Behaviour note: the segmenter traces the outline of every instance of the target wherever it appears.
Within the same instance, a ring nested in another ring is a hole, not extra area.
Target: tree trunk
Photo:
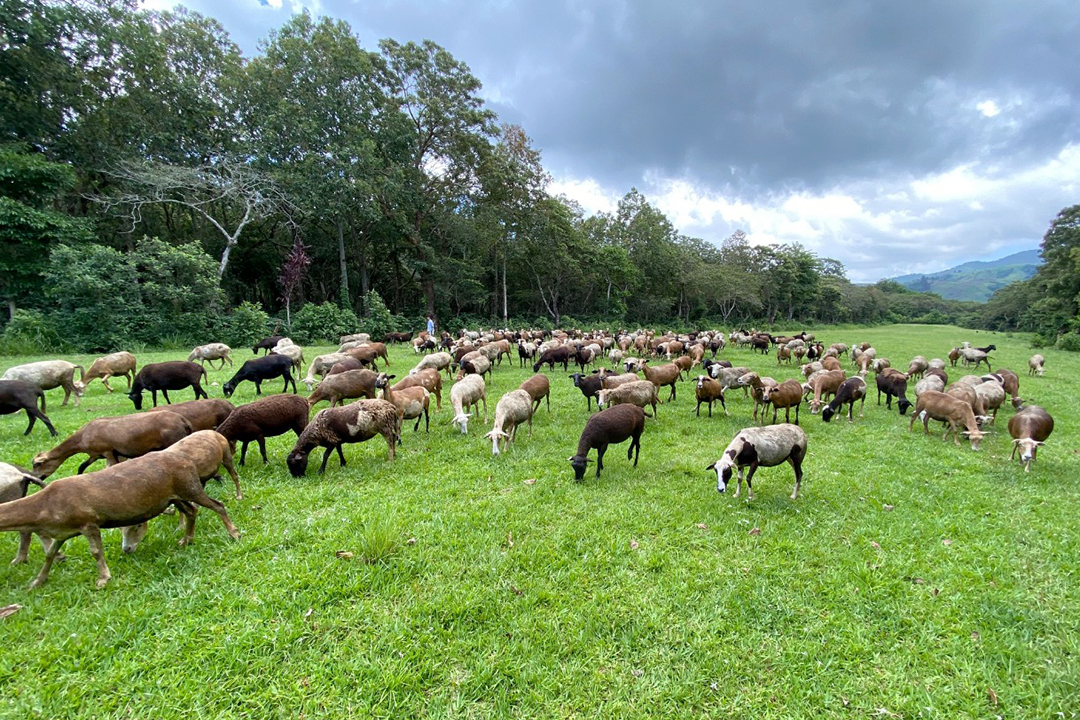
[[[219,285],[223,277],[226,270],[231,252],[237,243],[235,236],[226,239],[226,244],[221,256],[219,267],[218,275]]]
[[[503,311],[503,324],[506,325],[508,321],[508,303],[506,258],[504,253],[502,264],[502,270],[503,282],[502,289]]]
[[[9,313],[9,320],[13,320],[15,313],[17,309],[16,301],[13,299],[8,299],[7,301]]]
[[[352,306],[348,280],[348,271],[346,263],[346,255],[343,228],[343,222],[339,215],[337,222],[338,248],[341,281],[341,303],[343,307],[351,308]]]

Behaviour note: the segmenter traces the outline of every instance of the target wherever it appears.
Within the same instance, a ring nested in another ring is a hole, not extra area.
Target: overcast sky
[[[523,125],[555,179],[551,191],[573,197],[589,212],[612,210],[622,195],[635,186],[671,219],[681,233],[720,243],[736,229],[745,229],[752,242],[799,242],[816,253],[843,262],[852,281],[864,282],[911,272],[933,272],[968,260],[992,259],[1037,246],[1058,210],[1080,202],[1080,10],[1074,0],[767,0],[724,2],[716,0],[538,0],[534,2],[466,0],[184,0],[187,7],[218,19],[250,57],[261,39],[301,8],[348,21],[365,47],[375,50],[379,39],[434,40],[467,64],[484,85],[482,93],[502,121]],[[177,4],[150,0],[152,8]]]

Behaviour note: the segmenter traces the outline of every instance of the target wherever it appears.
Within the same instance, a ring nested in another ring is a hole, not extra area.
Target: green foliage
[[[224,341],[232,347],[237,348],[250,347],[269,335],[271,330],[271,320],[260,304],[246,301],[235,308],[225,317],[222,330]]]
[[[1063,334],[1059,337],[1054,345],[1055,349],[1073,352],[1080,352],[1080,334],[1073,332]]]
[[[309,303],[293,316],[292,336],[295,341],[301,344],[336,344],[339,336],[357,332],[361,322],[352,311],[329,302],[319,304]]]
[[[387,333],[398,329],[394,318],[379,294],[372,290],[363,296],[364,316],[359,323],[360,332],[368,332],[373,340],[381,340]]]
[[[0,336],[0,355],[45,354],[62,350],[68,347],[53,318],[39,311],[19,309],[4,327],[3,332]]]
[[[148,342],[171,335],[189,338],[195,344],[212,341],[209,331],[215,327],[214,312],[223,302],[217,279],[217,264],[195,243],[173,246],[155,238],[144,238],[129,257],[137,271],[142,306],[139,338]]]

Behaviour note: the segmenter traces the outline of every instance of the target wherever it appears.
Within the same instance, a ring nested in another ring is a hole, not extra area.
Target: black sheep
[[[272,335],[261,340],[252,348],[254,354],[258,354],[258,350],[263,349],[265,354],[274,348],[280,340],[284,339],[285,336]]]
[[[571,349],[567,346],[558,346],[545,351],[534,365],[533,370],[534,373],[539,372],[542,365],[548,364],[550,370],[554,370],[555,363],[562,363],[564,371],[568,371],[568,365],[571,355]]]
[[[0,415],[15,413],[21,410],[25,410],[29,419],[29,423],[24,435],[29,435],[35,423],[39,419],[45,424],[53,437],[57,437],[57,432],[45,414],[46,404],[44,392],[41,388],[29,382],[9,380],[0,382]],[[42,404],[39,411],[38,407],[38,399]]]
[[[640,437],[644,429],[645,414],[642,408],[629,404],[620,404],[604,410],[590,417],[585,426],[579,439],[577,454],[568,459],[575,471],[575,481],[582,482],[588,461],[587,455],[592,448],[597,448],[597,466],[596,477],[599,478],[603,467],[603,458],[609,444],[618,444],[629,438],[631,442],[627,456],[629,461],[633,455],[633,463],[636,468],[640,451]]]
[[[883,373],[876,376],[876,383],[878,391],[878,404],[880,405],[882,392],[886,397],[886,409],[891,409],[891,403],[893,396],[897,398],[899,414],[904,415],[911,406],[911,402],[906,397],[907,377],[900,373]]]
[[[852,377],[845,380],[839,387],[833,399],[822,411],[823,422],[829,422],[839,409],[846,403],[848,404],[848,418],[849,422],[853,421],[853,406],[855,401],[861,400],[860,413],[865,403],[866,383],[862,378]]]
[[[602,389],[603,385],[602,380],[598,374],[594,374],[584,375],[580,373],[574,373],[569,376],[573,381],[575,387],[579,388],[587,400],[587,407],[591,413],[591,400],[598,397],[598,392]]]
[[[306,399],[296,395],[274,395],[236,408],[215,430],[229,441],[235,452],[236,441],[242,442],[240,464],[244,466],[248,444],[253,441],[258,443],[264,463],[269,463],[265,446],[265,438],[281,435],[291,430],[299,437],[308,423],[310,409]]]
[[[292,360],[286,356],[272,353],[265,356],[247,361],[243,365],[232,378],[223,385],[223,390],[225,397],[229,397],[233,394],[240,382],[249,380],[255,383],[257,396],[261,394],[261,381],[283,376],[285,382],[282,392],[287,392],[290,382],[293,387],[293,393],[297,393],[295,381],[291,373]]]
[[[157,391],[161,391],[167,404],[171,404],[167,391],[192,387],[197,398],[208,398],[207,394],[200,384],[201,379],[208,376],[205,368],[193,362],[183,361],[170,361],[145,365],[137,374],[128,396],[134,404],[136,410],[142,410],[142,390],[152,391],[153,407],[157,407]]]

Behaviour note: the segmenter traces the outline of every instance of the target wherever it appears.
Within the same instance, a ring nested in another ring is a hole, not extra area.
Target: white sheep
[[[797,499],[802,477],[801,465],[807,451],[807,436],[799,426],[785,423],[761,427],[752,427],[741,430],[729,444],[719,460],[706,467],[706,471],[715,471],[717,479],[717,491],[723,493],[731,480],[734,468],[738,469],[738,479],[734,496],[738,497],[743,479],[744,467],[750,467],[746,480],[749,500],[753,500],[752,479],[758,467],[772,467],[788,461],[794,469],[796,481],[791,500]]]
[[[486,401],[486,386],[482,376],[471,374],[466,376],[452,386],[450,396],[454,414],[451,422],[459,428],[462,434],[467,434],[468,419],[473,415],[464,411],[482,402],[484,407],[484,422],[486,423],[487,412]]]
[[[496,405],[493,429],[484,436],[493,442],[493,455],[500,455],[500,442],[512,443],[515,439],[517,426],[524,422],[528,422],[530,438],[532,434],[532,417],[533,403],[531,395],[525,390],[517,389],[504,394]]]
[[[85,390],[85,383],[74,380],[74,372],[76,368],[82,373],[84,367],[62,360],[47,360],[14,366],[5,371],[0,379],[6,381],[20,381],[29,383],[39,388],[43,391],[61,387],[65,390],[65,397],[62,405],[67,405],[70,395],[74,395],[74,405],[78,406]]]
[[[213,368],[213,360],[219,360],[220,364],[217,369],[222,369],[227,361],[233,367],[233,362],[230,357],[231,349],[229,346],[223,343],[211,343],[204,345],[195,347],[191,352],[187,359],[189,362],[198,360],[203,366],[208,360]]]

